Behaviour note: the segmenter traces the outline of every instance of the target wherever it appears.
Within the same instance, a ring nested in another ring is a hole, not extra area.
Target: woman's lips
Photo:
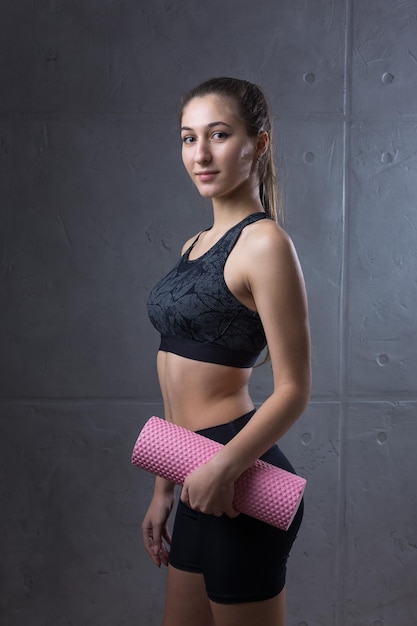
[[[197,172],[196,175],[199,179],[200,181],[207,182],[213,180],[218,173],[217,171],[204,171],[202,172]]]

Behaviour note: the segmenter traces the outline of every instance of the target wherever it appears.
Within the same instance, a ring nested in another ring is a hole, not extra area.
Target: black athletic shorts
[[[303,500],[289,529],[284,531],[243,514],[233,518],[223,515],[219,517],[196,512],[179,500],[174,524],[170,554],[170,564],[177,569],[203,574],[208,595],[211,600],[218,603],[231,604],[265,600],[279,594],[285,585],[286,565],[290,550],[301,523],[303,515]],[[255,410],[229,423],[198,431],[202,435],[219,442],[225,444],[241,430],[254,414]],[[275,443],[260,459],[294,473],[292,466]]]

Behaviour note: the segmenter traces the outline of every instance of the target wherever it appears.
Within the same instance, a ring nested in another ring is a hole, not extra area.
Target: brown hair
[[[277,185],[275,167],[272,146],[272,138],[273,128],[269,105],[262,89],[257,85],[248,81],[234,78],[221,77],[207,80],[192,89],[184,95],[181,101],[180,115],[182,116],[185,106],[194,98],[213,94],[234,99],[237,104],[239,114],[246,126],[248,136],[255,137],[262,131],[266,131],[270,139],[266,153],[258,161],[260,198],[263,207],[268,216],[278,222],[283,222],[284,216],[282,197]]]

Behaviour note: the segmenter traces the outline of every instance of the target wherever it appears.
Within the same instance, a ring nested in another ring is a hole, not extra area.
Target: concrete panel
[[[345,585],[345,626],[361,626],[365,624],[388,625],[394,624],[412,626],[415,622],[417,599],[416,587],[417,553],[416,537],[417,503],[415,483],[416,455],[415,451],[417,402],[374,403],[353,403],[349,406],[346,428],[345,464],[346,468],[346,522],[347,558],[343,569]]]
[[[338,572],[340,555],[339,546],[339,520],[338,515],[340,491],[340,407],[338,403],[311,403],[305,413],[281,441],[280,446],[292,462],[297,472],[308,480],[305,495],[305,513],[303,522],[288,563],[287,594],[288,624],[315,626],[336,626],[338,611]],[[323,589],[326,597],[323,603]]]
[[[4,540],[1,566],[4,583],[0,597],[0,612],[7,626],[19,626],[25,621],[37,626],[47,623],[86,626],[92,623],[133,625],[141,615],[141,623],[153,626],[159,624],[163,601],[164,573],[151,566],[141,545],[140,524],[151,494],[154,478],[130,465],[130,454],[141,426],[152,413],[162,415],[161,405],[118,403],[98,405],[52,403],[34,406],[2,406],[0,423],[0,434],[3,482],[5,489],[0,515]],[[290,559],[288,588],[289,618],[294,624],[305,618],[310,626],[331,626],[337,597],[337,516],[334,512],[338,503],[339,409],[337,404],[319,404],[311,406],[280,444],[300,474],[308,479],[304,522]],[[318,601],[323,584],[326,588],[328,604],[324,608]],[[315,574],[320,562],[320,578]]]
[[[6,149],[1,157],[10,182],[6,197],[7,212],[3,230],[5,278],[1,288],[9,305],[0,332],[8,353],[1,384],[4,396],[131,396],[151,399],[159,395],[153,363],[141,356],[155,353],[158,339],[146,316],[146,299],[150,288],[174,263],[186,238],[212,223],[211,207],[199,198],[183,170],[174,116],[145,117],[133,115],[60,119],[29,116],[2,119],[2,136]],[[341,263],[342,131],[340,123],[296,122],[284,121],[280,125],[277,151],[286,156],[281,158],[289,227],[299,253],[309,292],[313,344],[314,394],[336,394],[338,380],[339,299]],[[254,394],[263,397],[271,386],[264,367],[254,374]],[[155,175],[156,162],[160,184],[149,189],[149,182]],[[319,176],[325,168],[328,184]],[[320,331],[324,319],[326,334]],[[21,186],[22,175],[27,182]]]
[[[416,26],[417,8],[414,0],[355,0],[351,1],[353,25],[352,79],[350,99],[353,115],[360,117],[365,116],[374,117],[415,115],[417,111],[416,91],[417,87],[417,30]]]
[[[0,512],[2,530],[0,612],[0,622],[8,626],[20,626],[25,623],[35,626],[76,624],[80,626],[99,624],[105,626],[143,624],[158,626],[160,622],[165,574],[152,565],[142,546],[140,525],[151,495],[154,478],[130,464],[131,451],[142,424],[153,413],[162,414],[160,405],[115,404],[111,405],[84,405],[2,406],[0,424],[1,467],[3,496]]]
[[[45,2],[38,0],[24,0],[18,3],[5,2],[0,7],[4,50],[0,88],[3,110],[33,111],[124,112],[176,111],[176,104],[183,91],[197,81],[213,75],[237,75],[264,83],[278,103],[280,110],[312,112],[341,112],[343,104],[344,23],[344,3],[316,0],[313,4],[305,2],[259,2],[255,11],[251,0],[213,1],[209,3],[197,3],[193,0],[142,2],[131,0],[120,2],[73,1]]]
[[[415,533],[417,504],[412,483],[416,434],[416,233],[417,161],[416,0],[290,0],[281,2],[241,0],[185,1],[7,0],[1,3],[0,108],[1,280],[0,453],[3,490],[0,517],[2,523],[0,622],[12,626],[145,624],[159,626],[165,575],[150,565],[140,543],[140,524],[152,487],[152,478],[129,466],[131,449],[141,424],[152,412],[162,412],[154,362],[158,338],[147,319],[145,306],[148,289],[175,262],[184,239],[211,223],[210,204],[201,200],[189,183],[180,161],[176,103],[185,89],[212,75],[236,75],[261,83],[268,92],[277,121],[277,154],[286,196],[289,229],[301,258],[309,295],[313,346],[313,402],[281,445],[307,482],[305,519],[288,566],[288,623],[298,626],[413,626],[417,610]],[[273,387],[269,365],[255,371],[251,393],[261,402]]]
[[[3,278],[0,286],[2,302],[7,303],[0,328],[3,361],[0,392],[6,397],[21,396],[140,397],[144,400],[159,397],[154,364],[158,338],[146,316],[146,301],[149,289],[178,256],[182,242],[194,232],[191,204],[186,208],[183,193],[171,193],[181,175],[188,186],[179,155],[179,144],[170,136],[177,121],[170,117],[147,118],[87,117],[63,120],[29,116],[17,116],[0,120],[0,133],[4,147],[0,157],[8,187],[4,189],[1,239]]]
[[[416,203],[417,191],[417,124],[396,122],[383,124],[361,122],[353,125],[351,133],[352,176],[350,193],[351,207],[348,218],[349,228],[348,333],[348,359],[347,376],[349,392],[353,394],[373,395],[379,392],[385,396],[399,393],[408,394],[417,392],[417,336],[416,332],[417,282],[417,250],[416,243],[417,221]]]
[[[340,295],[343,251],[343,131],[342,122],[296,121],[284,119],[278,127],[278,152],[279,174],[285,194],[288,232],[292,235],[304,273],[309,300],[309,308],[312,342],[313,386],[313,397],[319,395],[336,396],[339,392],[339,377]],[[256,394],[265,395],[272,386],[269,370],[264,367],[255,370],[253,381]]]

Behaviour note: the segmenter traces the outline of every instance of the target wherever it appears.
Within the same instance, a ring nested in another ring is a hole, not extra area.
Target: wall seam
[[[353,11],[352,0],[346,0],[345,9],[344,73],[343,130],[343,168],[342,191],[342,254],[339,327],[340,339],[339,374],[340,404],[339,432],[340,440],[339,475],[338,527],[337,531],[338,539],[338,549],[336,563],[337,597],[337,613],[335,621],[336,626],[345,626],[345,611],[346,601],[344,584],[347,560],[346,505],[346,431],[347,401],[347,361],[348,329],[347,325],[348,313],[348,272],[349,234],[348,211],[350,198],[349,193],[350,132],[351,120],[351,85],[353,32],[352,15]]]
[[[0,407],[11,406],[50,405],[78,405],[82,406],[107,404],[114,405],[148,405],[161,404],[161,398],[157,397],[154,399],[142,399],[138,397],[81,397],[77,396],[71,397],[28,397],[19,398],[11,397],[6,397],[0,398]],[[415,404],[417,401],[416,395],[410,395],[387,395],[383,397],[377,396],[355,396],[354,400],[356,404],[365,403],[369,405],[382,403],[394,406],[405,404]],[[309,405],[337,405],[348,404],[348,399],[336,398],[316,397],[309,400]],[[255,399],[254,404],[261,404],[263,399]]]

